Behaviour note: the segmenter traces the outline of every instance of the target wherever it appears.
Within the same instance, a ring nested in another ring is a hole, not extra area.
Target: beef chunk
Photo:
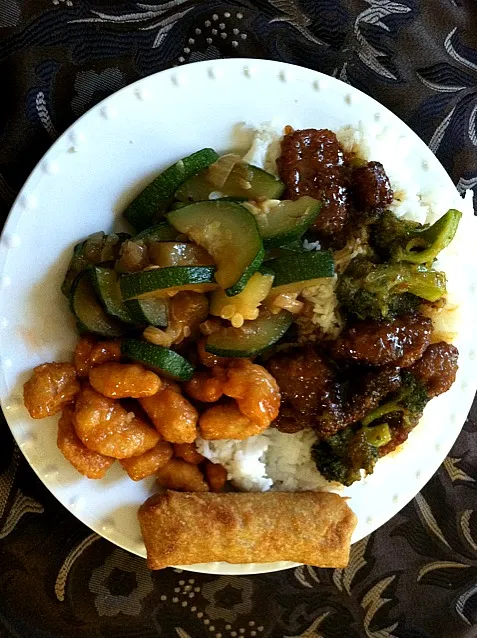
[[[349,182],[345,154],[334,133],[329,130],[304,129],[295,131],[284,136],[281,145],[281,155],[276,162],[280,177],[286,185],[286,198],[297,199],[301,196],[306,195],[322,200],[323,204],[319,215],[314,225],[314,229],[322,237],[329,237],[342,232],[348,220],[349,212]]]
[[[410,370],[425,386],[430,397],[435,397],[449,390],[455,380],[458,367],[458,349],[454,346],[445,342],[440,342],[430,345],[425,351],[421,358],[416,361],[412,366]]]
[[[351,185],[354,206],[359,211],[366,211],[379,208],[384,208],[392,202],[394,194],[389,181],[382,164],[373,161],[367,163],[365,166],[357,168],[352,172]]]
[[[382,366],[392,363],[400,367],[406,367],[412,365],[422,354],[429,344],[432,327],[432,320],[417,313],[413,313],[384,321],[373,321],[369,320],[358,322],[353,326],[344,331],[331,347],[331,355],[337,360],[346,360],[373,366]]]

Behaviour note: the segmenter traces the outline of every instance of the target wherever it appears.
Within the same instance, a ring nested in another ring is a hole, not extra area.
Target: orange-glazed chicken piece
[[[91,386],[98,392],[109,398],[138,398],[151,396],[157,393],[161,387],[162,383],[158,375],[153,372],[148,370],[142,364],[129,364],[113,362],[109,362],[97,366],[91,369],[89,373],[89,378]]]
[[[158,469],[166,464],[171,458],[173,454],[173,449],[171,444],[165,441],[159,441],[154,447],[140,455],[120,460],[120,463],[132,480],[137,481],[141,480],[155,473]]]
[[[104,477],[110,466],[114,463],[115,459],[88,449],[81,441],[77,435],[75,429],[75,414],[74,407],[70,404],[64,406],[58,425],[57,442],[57,446],[64,456],[75,468],[78,472],[91,479],[100,479]]]
[[[103,396],[87,385],[79,395],[76,402],[76,431],[82,442],[90,449],[112,457],[120,459],[139,455],[154,447],[160,439],[156,430],[133,412],[128,412],[118,401]]]
[[[252,436],[260,434],[268,425],[264,427],[251,420],[240,411],[237,403],[234,401],[229,403],[215,405],[204,411],[200,417],[199,422],[200,430],[202,438],[206,440],[212,440],[229,439],[242,440]]]
[[[205,480],[202,473],[197,465],[190,464],[180,459],[171,459],[168,463],[159,469],[156,474],[158,484],[164,488],[178,491],[195,492],[204,492],[209,491],[209,487]]]
[[[227,471],[222,465],[210,462],[207,462],[205,466],[205,476],[211,492],[221,492],[223,489],[226,483],[228,475]]]
[[[81,338],[76,347],[74,353],[74,363],[78,376],[83,377],[87,377],[91,368],[98,365],[111,361],[119,361],[121,358],[121,349],[120,340],[114,339],[98,341],[93,335],[86,335]]]
[[[215,403],[223,394],[223,388],[225,376],[223,372],[222,378],[207,371],[200,371],[195,373],[190,381],[184,383],[184,389],[189,396],[195,400],[203,402],[208,402]]]
[[[175,457],[180,458],[191,464],[199,464],[203,461],[205,457],[200,454],[196,448],[195,443],[174,443],[174,453]]]
[[[197,428],[198,412],[190,402],[177,391],[177,389],[169,385],[152,396],[139,399],[141,405],[148,415],[157,430],[165,440],[174,443],[192,443],[197,437]]]
[[[24,385],[24,404],[32,418],[39,419],[54,415],[61,411],[64,405],[74,400],[80,390],[80,386],[74,366],[68,363],[60,363],[54,362],[40,365],[34,368],[32,377]]]
[[[264,429],[278,416],[280,405],[280,395],[279,388],[273,376],[262,366],[252,363],[246,359],[235,361],[228,367],[226,373],[226,380],[223,386],[224,394],[236,400],[241,413]]]

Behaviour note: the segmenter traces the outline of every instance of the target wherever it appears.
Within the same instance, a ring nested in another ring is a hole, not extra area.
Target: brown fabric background
[[[157,636],[232,638],[239,636],[351,638],[470,638],[477,635],[477,404],[447,460],[417,498],[385,526],[353,547],[351,563],[346,570],[323,570],[305,567],[269,575],[249,577],[215,577],[170,570],[150,574],[144,561],[113,546],[84,527],[50,495],[24,461],[2,418],[0,425],[0,636],[28,638],[146,638]],[[128,83],[165,68],[194,61],[233,56],[277,59],[305,66],[336,76],[376,98],[412,126],[438,156],[461,191],[477,187],[477,3],[471,0],[267,0],[222,3],[181,0],[143,3],[102,0],[0,0],[0,220],[4,219],[20,187],[42,154],[62,131],[93,104]]]

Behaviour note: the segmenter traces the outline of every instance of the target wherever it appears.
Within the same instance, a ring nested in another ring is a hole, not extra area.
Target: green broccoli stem
[[[378,448],[390,442],[392,437],[388,423],[382,423],[372,427],[363,427],[360,431],[364,432],[367,442],[371,445]]]
[[[374,421],[383,417],[389,414],[399,412],[404,412],[404,408],[400,406],[397,399],[388,402],[379,406],[370,412],[369,411],[368,415],[361,420],[361,423],[366,427]]]

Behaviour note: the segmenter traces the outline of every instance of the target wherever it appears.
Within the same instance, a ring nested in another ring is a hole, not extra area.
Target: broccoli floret
[[[344,273],[340,276],[336,292],[338,300],[345,311],[356,316],[360,319],[370,318],[377,320],[383,318],[411,312],[416,309],[423,299],[433,302],[442,297],[446,291],[446,281],[444,273],[431,270],[423,266],[403,263],[385,264],[375,264],[363,257],[357,257],[350,262]]]
[[[378,419],[381,419],[387,415],[393,413],[401,413],[404,427],[410,429],[415,426],[420,419],[426,405],[430,399],[423,383],[408,370],[401,370],[401,377],[402,383],[400,389],[393,398],[371,411],[362,421],[363,426],[367,426]]]
[[[373,228],[371,235],[371,244],[384,261],[407,262],[414,264],[431,264],[437,256],[452,240],[456,232],[462,214],[455,209],[451,209],[431,226],[423,226],[415,222],[399,219],[391,211],[385,211]]]
[[[315,443],[311,453],[318,470],[328,481],[335,481],[347,486],[361,479],[361,474],[360,470],[364,470],[367,475],[372,473],[378,457],[377,447],[369,443],[366,434],[363,430],[356,431],[349,426],[326,440]]]

